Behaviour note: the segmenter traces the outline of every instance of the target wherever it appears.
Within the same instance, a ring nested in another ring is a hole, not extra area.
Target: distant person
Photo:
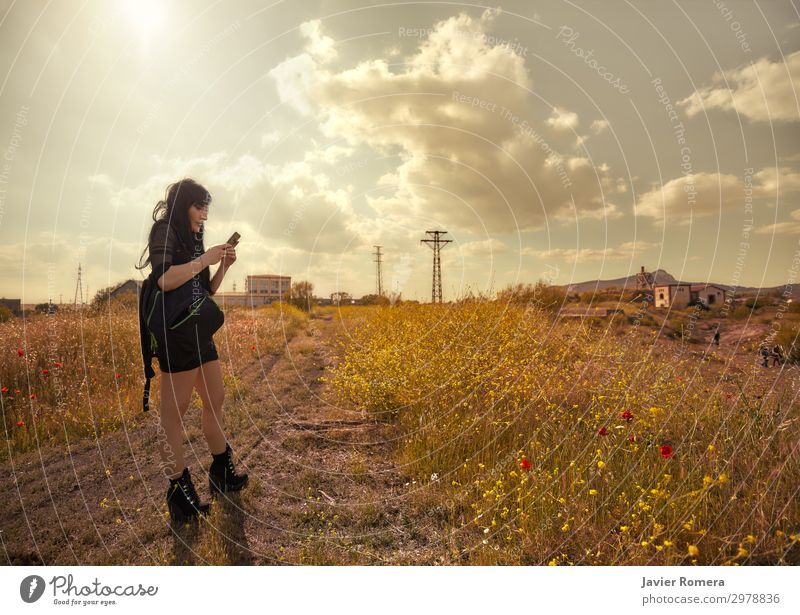
[[[720,344],[720,332],[718,328],[715,332],[713,339],[714,344],[718,347]]]
[[[760,353],[762,357],[762,366],[766,368],[769,367],[768,361],[770,354],[770,353],[766,345],[762,345],[760,351]]]
[[[146,346],[151,335],[143,321],[143,297],[156,296],[158,291],[165,293],[162,307],[169,308],[169,301],[177,301],[169,292],[183,287],[191,281],[190,291],[199,291],[200,303],[196,300],[180,314],[181,320],[163,331],[165,342],[157,344],[156,356],[161,370],[159,444],[162,468],[169,483],[166,497],[170,516],[176,520],[187,520],[208,512],[210,506],[200,502],[185,461],[183,440],[184,432],[183,417],[189,407],[194,389],[198,390],[203,406],[201,421],[202,431],[213,459],[209,469],[209,487],[212,493],[237,491],[247,484],[248,475],[237,473],[233,465],[231,448],[223,431],[223,403],[225,395],[220,363],[212,335],[207,333],[194,321],[189,321],[189,327],[195,330],[188,333],[178,326],[200,311],[203,302],[214,301],[209,297],[217,291],[227,270],[236,260],[235,244],[227,243],[213,246],[206,250],[204,246],[204,222],[208,219],[211,196],[203,186],[191,179],[186,178],[168,186],[164,200],[158,202],[153,212],[153,221],[147,248],[149,255],[142,268],[149,264],[153,267],[150,276],[144,281],[140,299],[140,328],[147,375],[150,355]],[[145,410],[149,399],[149,375],[145,390]],[[212,278],[209,267],[220,263]],[[153,298],[151,313],[156,304]]]
[[[773,363],[773,367],[778,365],[783,364],[785,359],[783,349],[778,343],[773,347],[772,351]]]

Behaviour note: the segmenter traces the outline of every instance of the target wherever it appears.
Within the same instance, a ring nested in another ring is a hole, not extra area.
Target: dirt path
[[[157,411],[98,441],[87,440],[13,456],[11,471],[0,478],[0,491],[4,503],[0,512],[0,539],[7,564],[160,564],[171,563],[256,564],[418,564],[446,562],[449,550],[436,540],[435,517],[412,502],[402,472],[392,464],[394,428],[351,415],[325,402],[325,384],[319,378],[336,358],[334,342],[339,326],[335,318],[313,319],[287,343],[280,354],[256,360],[237,375],[240,390],[226,398],[226,430],[240,467],[250,474],[251,484],[240,494],[214,504],[207,522],[174,528],[165,512],[166,481],[159,472],[156,436]],[[200,429],[200,403],[196,393],[187,417],[186,458],[202,500],[209,499],[206,472],[211,459]]]

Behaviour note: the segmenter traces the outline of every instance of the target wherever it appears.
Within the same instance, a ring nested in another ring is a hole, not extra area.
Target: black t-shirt
[[[178,265],[187,263],[203,254],[202,243],[202,237],[200,233],[191,233],[193,245],[191,254],[178,238],[173,228],[165,221],[156,221],[153,237],[149,245],[149,254],[153,273],[157,271],[155,279],[158,280],[173,264]],[[209,293],[211,292],[209,267],[207,267],[193,277],[200,281]]]

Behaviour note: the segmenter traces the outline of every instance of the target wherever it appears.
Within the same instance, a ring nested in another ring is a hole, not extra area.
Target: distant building
[[[697,285],[692,285],[691,288],[692,299],[699,299],[708,306],[724,304],[725,290],[719,286],[708,284],[699,284]]]
[[[681,308],[685,307],[690,303],[697,300],[701,301],[708,306],[719,305],[724,303],[725,292],[724,288],[710,284],[691,284],[678,283],[654,286],[654,301],[655,307],[667,307]]]
[[[291,277],[267,274],[248,275],[246,279],[245,292],[219,292],[214,295],[215,300],[221,305],[244,305],[252,307],[271,303],[282,298],[291,287]]]
[[[647,272],[645,271],[645,267],[641,266],[641,271],[637,274],[636,287],[637,290],[652,290],[654,285],[654,277],[653,273]]]
[[[112,298],[117,297],[120,295],[128,293],[137,295],[142,285],[142,281],[132,279],[128,279],[109,292],[109,297]]]
[[[657,285],[653,288],[654,295],[654,303],[655,307],[672,307],[679,308],[686,307],[691,300],[691,285],[680,283],[671,284]]]

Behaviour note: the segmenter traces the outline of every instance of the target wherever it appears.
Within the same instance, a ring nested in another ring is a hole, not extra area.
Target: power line
[[[376,288],[378,297],[383,296],[382,271],[382,261],[381,246],[374,246],[377,250],[372,254],[376,257],[374,261],[376,264]]]
[[[433,250],[433,267],[432,290],[432,303],[442,303],[442,283],[441,268],[440,251],[444,244],[452,242],[452,240],[446,239],[440,237],[448,232],[436,230],[434,231],[426,231],[426,234],[430,235],[433,239],[422,239],[420,243],[427,243]]]

